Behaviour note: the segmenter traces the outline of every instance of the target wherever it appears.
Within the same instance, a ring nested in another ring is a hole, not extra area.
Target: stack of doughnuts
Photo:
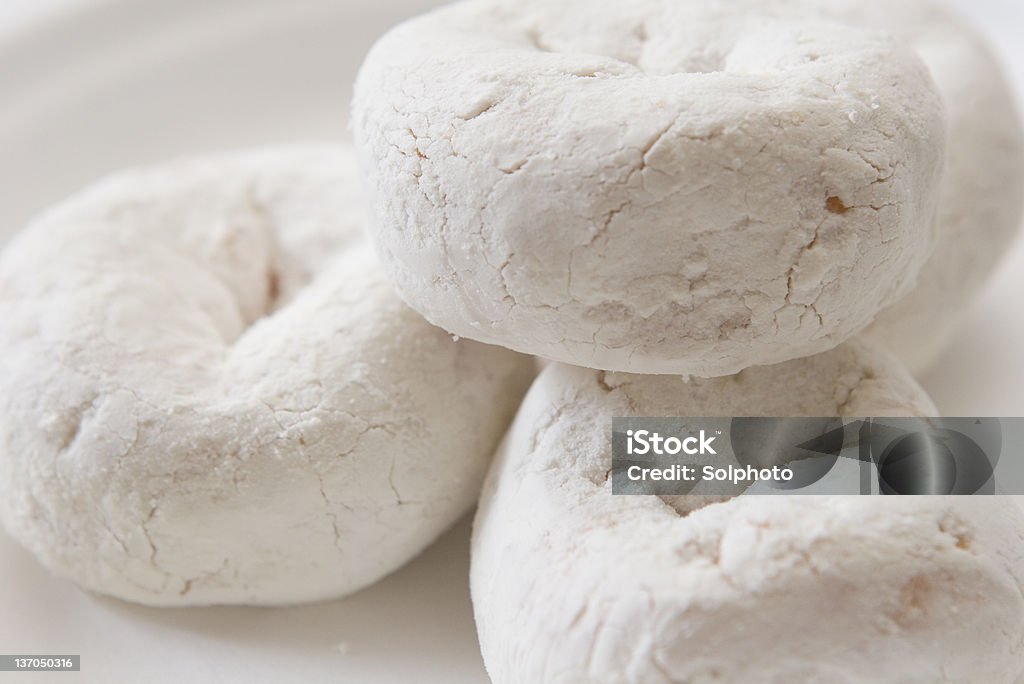
[[[472,542],[471,590],[485,665],[496,684],[543,683],[1012,682],[1024,668],[1024,514],[1009,498],[894,497],[612,496],[611,417],[676,416],[927,417],[938,411],[912,376],[934,362],[1019,227],[1024,194],[1024,140],[1008,87],[983,40],[929,0],[699,0],[466,0],[401,24],[378,41],[359,72],[351,114],[355,148],[319,144],[178,161],[111,176],[40,216],[0,254],[0,515],[7,530],[55,573],[93,591],[151,605],[288,604],[340,597],[373,582],[412,558],[479,500]]]
[[[1010,92],[986,46],[970,29],[931,2],[868,0],[640,0],[633,2],[467,0],[398,26],[374,46],[357,81],[352,121],[378,253],[405,301],[430,321],[454,334],[550,359],[522,406],[486,481],[473,530],[471,587],[484,661],[497,683],[554,682],[1012,682],[1024,667],[1024,520],[1011,500],[664,497],[611,496],[612,416],[930,416],[937,410],[912,377],[935,359],[1021,221],[1024,147]]]

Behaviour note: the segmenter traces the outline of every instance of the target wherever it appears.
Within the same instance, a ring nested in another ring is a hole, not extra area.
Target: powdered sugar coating
[[[147,604],[292,603],[342,596],[375,580],[412,558],[472,505],[491,455],[533,372],[531,359],[468,341],[457,343],[401,303],[361,234],[363,215],[354,163],[348,148],[310,146],[178,162],[115,175],[41,216],[0,255],[0,514],[8,531],[57,574],[99,592]]]
[[[885,33],[852,29],[849,25],[792,12],[782,17],[757,3],[641,2],[617,3],[470,0],[415,19],[389,32],[371,51],[358,78],[352,122],[370,199],[372,236],[404,299],[434,323],[459,335],[591,368],[714,376],[828,350],[869,324],[878,312],[907,292],[928,255],[945,138],[942,106],[921,60]]]
[[[798,416],[935,415],[930,400],[898,363],[871,347],[853,341],[819,356],[709,380],[607,373],[552,364],[541,374],[525,401],[488,475],[474,527],[471,576],[472,596],[484,660],[494,684],[527,682],[609,684],[891,683],[982,682],[1010,684],[1024,667],[1024,593],[1024,519],[1018,506],[1006,497],[741,497],[717,503],[698,497],[613,496],[610,487],[612,416]]]

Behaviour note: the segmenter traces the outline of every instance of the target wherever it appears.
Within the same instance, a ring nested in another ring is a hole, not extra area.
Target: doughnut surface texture
[[[392,30],[371,50],[357,82],[352,122],[370,199],[372,237],[403,298],[435,324],[459,335],[578,365],[631,372],[718,376],[828,350],[869,324],[878,312],[907,293],[929,253],[944,147],[944,113],[933,82],[919,58],[890,35],[804,14],[799,2],[786,17],[754,0],[731,2],[647,0],[632,2],[469,0],[417,18]]]
[[[472,597],[485,662],[494,684],[673,684],[857,684],[1011,683],[1024,666],[1024,548],[1022,512],[1006,497],[743,496],[713,503],[702,497],[611,496],[611,417],[616,416],[823,416],[936,415],[930,401],[898,363],[858,341],[818,356],[711,380],[606,373],[552,364],[532,387],[489,473],[475,523],[472,551]]]
[[[936,242],[932,256],[919,275],[917,285],[903,300],[882,312],[866,333],[897,355],[915,372],[922,372],[932,365],[956,332],[967,309],[988,282],[1015,237],[1019,234],[1024,206],[1024,135],[1014,97],[1001,65],[984,39],[955,14],[932,0],[905,0],[895,3],[884,0],[833,0],[812,3],[821,11],[864,26],[892,29],[908,41],[930,69],[944,102],[948,121],[947,157],[936,223]]]
[[[348,148],[310,146],[177,162],[112,176],[41,216],[0,255],[0,514],[8,531],[55,573],[94,591],[145,604],[287,604],[342,596],[369,584],[413,557],[473,504],[490,458],[531,377],[532,359],[472,342],[454,342],[401,303],[361,234],[363,215],[353,157]]]

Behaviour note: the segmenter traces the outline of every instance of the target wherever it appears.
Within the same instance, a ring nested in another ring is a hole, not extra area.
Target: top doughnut
[[[930,76],[918,57],[888,34],[803,15],[804,2],[733,2],[643,0],[626,3],[573,0],[470,0],[425,15],[391,30],[371,51],[357,81],[352,122],[369,194],[375,243],[407,303],[451,333],[570,363],[608,370],[717,376],[824,351],[855,334],[910,288],[929,252],[944,149],[944,112]]]

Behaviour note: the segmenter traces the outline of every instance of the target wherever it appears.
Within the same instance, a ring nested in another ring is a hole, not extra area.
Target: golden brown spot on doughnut
[[[838,196],[830,196],[826,202],[826,207],[829,212],[841,215],[847,213],[849,209]]]
[[[896,624],[906,629],[920,624],[922,620],[926,619],[937,594],[937,588],[929,578],[919,575],[912,578],[900,588],[899,606],[890,616]]]
[[[278,302],[280,295],[280,277],[278,272],[273,268],[269,268],[267,274],[267,293],[266,297],[265,313],[269,314],[274,311]]]

